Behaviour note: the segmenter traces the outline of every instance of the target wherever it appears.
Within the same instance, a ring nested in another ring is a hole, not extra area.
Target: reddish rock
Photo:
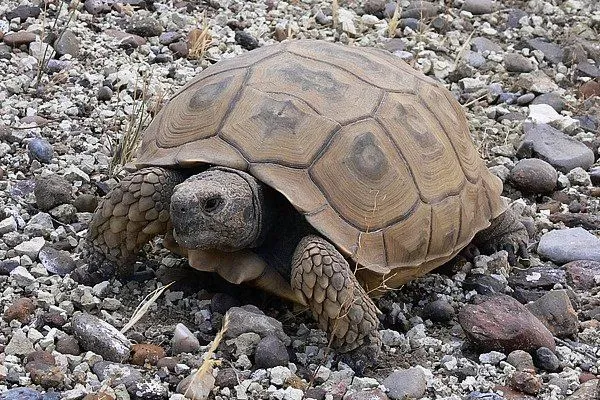
[[[7,309],[4,313],[3,318],[7,323],[13,320],[17,320],[23,324],[27,324],[31,319],[31,317],[35,309],[35,305],[31,299],[23,297],[18,299],[11,305]]]
[[[566,400],[596,400],[600,398],[600,380],[596,379],[585,382],[580,386],[578,390],[576,390],[573,394],[569,396]]]
[[[132,347],[132,352],[131,363],[135,365],[143,365],[147,362],[152,365],[156,365],[159,359],[162,359],[166,355],[165,351],[162,347],[152,344],[147,344],[143,343],[141,344],[134,344]]]
[[[540,392],[543,383],[541,378],[537,375],[535,373],[523,371],[516,371],[509,379],[510,387],[518,391],[528,394],[532,395],[536,395]]]
[[[555,345],[552,333],[524,306],[512,297],[505,295],[497,295],[490,297],[480,304],[472,305],[467,305],[459,312],[459,322],[467,337],[472,343],[483,351],[497,350],[506,353],[516,350],[534,351],[540,347],[547,347],[554,351]]]
[[[363,390],[352,393],[344,396],[344,400],[389,400],[389,398],[384,392],[379,389],[373,389],[371,390]]]
[[[492,389],[496,392],[502,393],[502,398],[506,400],[536,400],[536,397],[531,396],[506,386],[497,386]]]
[[[100,392],[87,394],[83,399],[84,400],[115,400],[114,396],[108,393],[101,391]]]
[[[58,388],[63,386],[65,377],[63,373],[58,366],[55,365],[55,358],[51,353],[44,351],[36,351],[31,353],[27,357],[27,362],[25,366],[25,369],[30,375],[32,382],[41,386],[46,389],[53,388]]]
[[[587,372],[584,373],[580,374],[579,379],[580,383],[582,383],[582,384],[591,380],[594,380],[599,378],[595,375],[591,373]]]
[[[591,289],[597,286],[598,284],[595,279],[596,276],[600,277],[600,262],[589,260],[578,260],[564,264],[569,282],[578,289]]]
[[[572,337],[576,335],[578,331],[579,325],[578,317],[565,290],[554,290],[547,293],[539,299],[526,305],[530,312],[536,316],[548,329],[555,336],[561,338]]]
[[[26,45],[35,41],[37,36],[33,33],[24,31],[18,31],[20,32],[10,33],[6,34],[3,38],[4,43],[10,46],[19,47],[17,46]]]
[[[580,88],[580,92],[583,98],[586,99],[590,97],[596,96],[600,96],[600,83],[596,81],[592,80],[590,80],[582,85]]]

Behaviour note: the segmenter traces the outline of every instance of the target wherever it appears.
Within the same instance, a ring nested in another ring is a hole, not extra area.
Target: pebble
[[[595,400],[600,398],[600,382],[597,378],[586,382],[579,387],[574,393],[567,398],[569,400]]]
[[[400,370],[395,370],[383,380],[382,385],[388,390],[387,394],[390,399],[395,400],[403,400],[407,398],[420,398],[425,395],[426,387],[426,377],[422,369],[417,367]]]
[[[540,124],[527,128],[522,141],[517,150],[517,155],[522,158],[535,156],[546,161],[558,170],[564,173],[570,172],[573,168],[580,167],[587,171],[594,162],[594,154],[586,145],[575,139],[546,124]]]
[[[28,355],[34,351],[33,345],[24,332],[20,328],[13,331],[12,337],[4,349],[4,355],[24,356]]]
[[[94,212],[98,205],[98,197],[91,194],[84,193],[80,195],[73,201],[73,205],[74,205],[78,212],[87,212],[91,213]]]
[[[579,323],[577,313],[573,307],[566,290],[551,290],[539,299],[526,305],[530,312],[536,316],[550,331],[555,337],[562,338],[575,337],[579,329]]]
[[[506,355],[500,352],[494,351],[492,351],[488,353],[483,353],[479,355],[479,361],[485,364],[497,365],[498,364],[502,361],[506,359]]]
[[[29,323],[35,310],[35,305],[33,301],[29,298],[25,297],[21,297],[15,301],[8,307],[4,313],[3,318],[7,323],[13,320],[17,320],[23,324]]]
[[[555,345],[552,333],[520,303],[512,297],[500,294],[491,297],[478,304],[466,305],[459,311],[459,322],[467,337],[474,345],[484,351],[499,351],[508,352],[519,349],[527,351],[532,351],[540,347],[545,346],[554,349]]]
[[[466,0],[462,6],[462,10],[469,12],[474,15],[479,15],[493,13],[496,3],[494,0]]]
[[[529,371],[517,371],[511,375],[509,382],[510,387],[520,392],[532,395],[537,395],[541,390],[543,383],[542,379],[534,373]]]
[[[290,361],[288,352],[285,346],[277,336],[273,335],[268,335],[261,339],[256,347],[255,355],[254,359],[256,368],[269,368],[277,366],[287,366],[288,362]]]
[[[67,29],[60,35],[54,43],[53,47],[59,56],[65,55],[67,54],[75,58],[79,56],[80,50],[80,40],[78,36],[72,31]]]
[[[510,182],[518,189],[525,193],[543,194],[553,192],[556,188],[557,184],[558,174],[554,167],[545,161],[535,158],[523,159],[517,162],[510,172],[509,177]]]
[[[54,226],[51,215],[47,213],[43,212],[39,212],[32,217],[27,223],[24,230],[25,233],[30,236],[42,236],[45,238],[49,238],[51,234],[54,230]]]
[[[534,66],[532,62],[527,58],[520,54],[516,53],[504,53],[504,64],[507,71],[510,72],[525,73],[530,72],[534,70]]]
[[[22,387],[13,388],[8,390],[3,393],[0,393],[0,400],[43,400],[41,393],[33,389],[29,388]]]
[[[20,32],[10,33],[4,35],[3,40],[6,45],[17,47],[23,45],[28,45],[36,40],[36,36],[34,33],[23,31],[18,31]]]
[[[136,14],[130,19],[126,29],[126,32],[145,38],[158,36],[163,33],[163,27],[159,20],[148,15],[149,16],[140,15]]]
[[[90,314],[84,313],[80,313],[73,316],[72,321],[72,326],[73,334],[84,350],[93,352],[102,356],[105,360],[117,362],[122,362],[129,358],[131,347],[129,340],[118,330],[108,323]]]
[[[27,19],[31,17],[36,18],[40,15],[41,11],[39,6],[20,5],[15,8],[11,10],[6,12],[4,15],[9,21],[18,17],[21,23],[25,23]]]
[[[72,199],[71,192],[71,185],[67,180],[60,176],[56,175],[50,175],[43,178],[36,178],[34,192],[38,208],[43,211],[48,211],[57,206],[63,204],[70,203]]]
[[[103,86],[99,88],[96,96],[98,100],[103,101],[110,101],[112,97],[113,93],[112,89],[111,88],[106,86]]]
[[[164,358],[166,354],[165,350],[160,346],[152,344],[144,343],[137,344],[133,344],[132,349],[131,364],[143,366],[147,363],[151,365],[156,365],[159,359]]]
[[[528,92],[532,92],[540,94],[546,93],[550,93],[559,90],[559,86],[545,73],[541,70],[537,70],[527,73],[521,73],[516,83],[516,86]]]
[[[20,255],[24,255],[28,256],[32,260],[36,260],[39,253],[46,243],[43,237],[35,237],[23,242],[14,247],[14,250]]]
[[[229,339],[237,337],[243,333],[252,332],[259,334],[262,339],[271,334],[275,335],[286,345],[290,344],[291,340],[284,332],[281,322],[271,317],[264,315],[258,308],[251,306],[245,306],[241,307],[233,307],[228,310],[229,321],[228,328],[224,336]]]
[[[32,159],[37,160],[42,163],[47,164],[51,162],[54,156],[54,151],[52,146],[46,139],[38,138],[34,138],[28,142],[27,146],[29,155]]]
[[[578,260],[587,260],[600,261],[600,239],[583,228],[578,227],[555,230],[546,233],[541,237],[538,245],[537,252],[540,256],[553,261],[559,264],[562,264]]]
[[[519,105],[526,105],[530,103],[534,100],[535,96],[533,93],[527,93],[523,95],[522,95],[517,98],[516,103]]]
[[[45,246],[40,251],[38,255],[39,260],[48,272],[61,276],[65,276],[71,272],[76,268],[76,264],[67,251],[58,250],[49,246]]]
[[[434,322],[449,322],[454,318],[455,314],[454,308],[452,306],[447,300],[443,299],[439,299],[429,303],[423,308],[422,315],[423,319],[428,319]]]
[[[82,353],[78,342],[73,336],[69,335],[62,335],[57,339],[56,344],[56,351],[62,354],[67,354],[76,356]]]
[[[175,328],[171,344],[171,348],[172,354],[187,353],[194,353],[200,349],[200,345],[199,341],[196,337],[184,324],[178,323]]]
[[[471,40],[471,45],[473,50],[480,53],[487,52],[503,53],[502,47],[491,40],[485,37],[476,37]]]
[[[533,360],[531,354],[523,350],[514,350],[507,355],[506,361],[514,367],[517,371],[534,370],[535,368]]]
[[[122,384],[126,386],[129,390],[135,383],[144,379],[142,374],[136,369],[128,365],[107,361],[99,361],[93,364],[92,370],[98,377],[102,381],[110,379],[111,386],[115,387]]]
[[[560,367],[560,363],[557,356],[549,349],[545,347],[541,347],[536,350],[534,358],[534,364],[539,368],[551,372],[557,371]]]
[[[370,389],[366,390],[363,390],[349,393],[344,396],[344,400],[387,400],[390,398],[380,389]]]
[[[562,116],[553,108],[549,105],[545,104],[534,104],[529,106],[529,110],[528,119],[537,124],[548,124],[559,121],[563,120],[563,116]]]
[[[407,7],[403,8],[400,13],[400,17],[404,19],[409,18],[422,19],[426,19],[434,17],[440,14],[441,9],[438,5],[433,3],[434,2],[416,0],[409,3]],[[395,12],[391,9],[391,16]]]
[[[0,221],[0,235],[3,235],[10,232],[14,232],[17,231],[18,226],[16,221],[14,217],[10,216]]]
[[[526,46],[532,49],[541,51],[544,55],[544,58],[554,64],[558,64],[562,62],[564,55],[564,51],[563,47],[554,43],[548,42],[538,38],[526,40]]]
[[[591,183],[591,178],[587,171],[580,167],[576,167],[569,171],[566,175],[572,185],[577,185],[586,187],[591,186],[592,182]]]
[[[235,31],[235,41],[243,48],[247,50],[251,50],[255,49],[259,47],[259,43],[257,39],[247,32],[243,30]]]
[[[535,97],[531,103],[532,105],[539,104],[546,104],[552,107],[555,111],[559,113],[564,110],[566,105],[565,101],[563,97],[555,93],[544,93]]]
[[[511,296],[523,303],[527,303],[538,299],[544,295],[550,290],[559,285],[563,286],[566,285],[566,274],[563,269],[553,268],[546,266],[541,266],[537,267],[532,267],[518,270],[514,270],[508,278],[509,284],[513,291]]]
[[[21,266],[17,266],[10,271],[10,276],[15,282],[18,286],[23,287],[27,287],[35,282],[35,278],[25,267]]]
[[[597,286],[600,282],[600,262],[588,260],[578,260],[567,263],[563,266],[567,273],[569,279],[569,283],[578,289],[588,290]]]

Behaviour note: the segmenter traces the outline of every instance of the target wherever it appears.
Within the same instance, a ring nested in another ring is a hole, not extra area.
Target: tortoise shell
[[[319,41],[294,41],[267,46],[218,63],[204,70],[176,94],[146,129],[136,162],[136,167],[155,166],[186,168],[206,164],[219,165],[246,171],[283,194],[306,219],[344,254],[360,266],[358,276],[369,286],[378,284],[384,274],[388,286],[395,287],[440,265],[453,257],[507,207],[501,196],[502,182],[488,171],[473,144],[466,119],[460,105],[445,88],[386,51],[346,46]]]

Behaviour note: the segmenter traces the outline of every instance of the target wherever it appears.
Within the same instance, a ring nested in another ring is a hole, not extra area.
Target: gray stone
[[[286,347],[278,337],[274,335],[268,335],[260,340],[256,348],[255,355],[255,368],[271,368],[277,366],[287,366],[289,361],[289,355]]]
[[[65,55],[67,54],[73,57],[77,57],[80,52],[80,41],[76,34],[69,30],[65,30],[58,38],[55,42],[53,47],[59,56]]]
[[[471,45],[474,51],[482,53],[486,51],[498,53],[503,53],[502,47],[489,39],[484,37],[476,37],[471,40]]]
[[[532,49],[541,51],[546,59],[552,63],[557,64],[562,62],[564,54],[564,51],[562,47],[556,44],[549,42],[543,40],[538,38],[534,38],[526,41],[528,47],[532,48]]]
[[[513,366],[514,366],[517,371],[532,370],[535,368],[532,356],[527,352],[523,350],[514,350],[508,354],[506,361]]]
[[[527,93],[522,95],[517,98],[516,103],[519,105],[526,105],[530,103],[534,100],[535,96],[535,94],[531,93]]]
[[[587,171],[580,167],[576,167],[567,173],[566,175],[572,185],[587,186],[591,186],[591,180],[590,176]]]
[[[536,316],[552,333],[555,336],[559,338],[567,338],[576,336],[579,328],[579,323],[577,314],[572,305],[566,290],[551,290],[537,300],[526,305],[530,312]]]
[[[105,360],[117,362],[122,362],[129,358],[131,347],[129,340],[118,330],[114,327],[106,322],[92,315],[85,313],[79,313],[74,316],[72,320],[72,326],[73,334],[85,351],[91,351],[102,356]]]
[[[555,190],[557,183],[558,173],[550,164],[540,159],[532,158],[534,159],[522,159],[514,166],[509,175],[509,179],[516,188],[526,193],[533,193],[538,194],[549,193]]]
[[[554,352],[549,349],[545,347],[541,347],[536,350],[534,360],[534,364],[539,368],[551,372],[558,370],[560,366],[560,362]]]
[[[127,27],[126,32],[134,34],[143,37],[150,37],[159,36],[163,32],[163,28],[159,20],[151,16],[141,16],[137,15],[132,17]]]
[[[33,236],[40,236],[49,237],[50,234],[54,229],[52,218],[48,213],[43,212],[39,212],[32,217],[27,223],[24,230],[28,235]]]
[[[475,68],[479,68],[483,66],[485,64],[486,60],[481,54],[481,53],[470,50],[469,50],[465,53],[464,57],[467,63],[467,64]]]
[[[122,384],[129,388],[134,383],[143,379],[142,374],[134,368],[128,365],[115,363],[116,362],[100,361],[93,364],[92,370],[98,377],[102,381],[103,381],[108,379],[113,387]]]
[[[588,62],[582,62],[577,65],[577,71],[578,75],[585,77],[598,78],[600,77],[600,69],[596,66]]]
[[[47,211],[61,204],[69,203],[72,199],[71,194],[71,185],[67,180],[60,176],[56,175],[52,175],[41,178],[36,178],[34,192],[37,204],[40,210]]]
[[[250,332],[254,332],[258,334],[262,337],[266,337],[270,334],[275,334],[287,347],[292,341],[283,331],[282,323],[271,317],[264,315],[258,308],[250,306],[234,307],[230,308],[227,314],[229,318],[228,328],[225,334],[225,338],[234,338],[243,333]]]
[[[198,351],[200,347],[199,341],[196,337],[184,324],[178,323],[175,328],[175,330],[172,341],[172,354],[187,353],[192,353]]]
[[[462,10],[467,11],[474,15],[480,15],[492,13],[494,11],[496,3],[492,0],[466,0],[462,6]]]
[[[22,45],[26,45],[31,43],[36,40],[36,35],[31,32],[22,31],[18,31],[20,32],[10,33],[6,34],[3,39],[4,43],[11,46],[18,47]]]
[[[382,383],[388,390],[387,394],[390,399],[395,400],[403,400],[407,398],[420,398],[425,395],[426,387],[426,378],[422,368],[414,367],[404,370],[396,370],[389,375]]]
[[[33,345],[24,332],[20,328],[13,331],[12,337],[4,349],[4,353],[7,355],[24,356],[28,355],[34,351]]]
[[[583,228],[578,227],[551,231],[541,236],[537,251],[539,255],[556,263],[563,264],[571,261],[580,260],[587,260],[600,261],[600,239]]]
[[[584,383],[572,394],[566,400],[597,400],[600,396],[600,380],[596,379],[592,379]]]
[[[516,83],[517,87],[521,88],[529,92],[540,93],[548,93],[553,92],[559,89],[559,87],[550,77],[540,70],[536,70],[528,73],[522,73]]]
[[[521,19],[528,16],[528,13],[520,9],[511,9],[509,13],[508,12],[507,25],[510,28],[519,28],[521,25]]]
[[[543,93],[536,97],[530,104],[545,104],[549,105],[553,108],[559,113],[564,110],[566,104],[563,97],[558,94],[554,93]]]
[[[408,6],[401,11],[400,17],[404,19],[408,18],[423,19],[431,18],[437,16],[443,10],[438,5],[428,1],[415,0],[410,2]],[[392,13],[393,16],[393,10]]]
[[[504,65],[507,71],[510,72],[526,73],[534,70],[534,66],[531,60],[520,54],[516,53],[506,53],[504,56]]]
[[[30,388],[22,387],[16,387],[18,388],[13,388],[6,391],[0,394],[0,400],[45,400],[40,392]]]
[[[29,156],[33,159],[37,160],[42,163],[50,163],[54,155],[53,146],[45,139],[39,138],[35,138],[30,140],[27,145]]]
[[[566,173],[574,168],[579,167],[588,170],[594,162],[594,153],[586,145],[554,128],[545,124],[537,124],[535,125],[526,125],[525,128],[526,133],[517,151],[517,155],[522,158],[535,156],[546,161],[560,171]]]
[[[60,276],[64,276],[73,271],[76,267],[75,261],[71,257],[67,251],[58,250],[48,246],[42,248],[38,256],[40,261],[48,272],[56,274]]]
[[[39,253],[42,248],[45,244],[45,241],[43,237],[36,237],[21,243],[14,248],[18,255],[26,255],[32,260],[37,259]]]
[[[11,270],[9,274],[12,278],[17,284],[18,286],[25,287],[30,285],[35,282],[35,278],[24,266],[18,266]]]
[[[479,355],[479,360],[481,363],[495,365],[499,364],[499,363],[505,359],[506,359],[506,355],[500,352],[496,351],[492,351],[487,353],[483,353]]]
[[[17,229],[17,223],[14,217],[10,216],[0,221],[0,235],[7,234],[5,233],[11,232],[15,232]]]
[[[111,88],[106,86],[102,86],[98,91],[96,96],[98,100],[103,101],[107,101],[111,100],[113,93],[112,89]]]

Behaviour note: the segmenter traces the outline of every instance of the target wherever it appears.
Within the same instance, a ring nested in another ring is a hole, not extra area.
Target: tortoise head
[[[223,251],[236,251],[241,249],[255,246],[261,234],[263,221],[263,203],[261,186],[252,176],[240,171],[222,168],[214,168],[192,176],[176,187],[171,198],[170,214],[174,229],[174,236],[179,245],[188,249],[215,249]]]

